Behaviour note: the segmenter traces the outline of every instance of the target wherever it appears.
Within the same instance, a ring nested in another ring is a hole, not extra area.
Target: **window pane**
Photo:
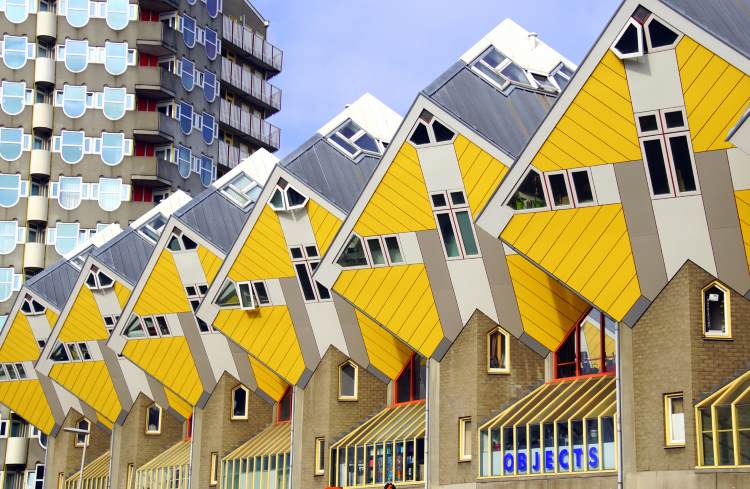
[[[105,44],[105,70],[110,74],[115,76],[123,74],[126,71],[128,63],[128,46],[127,42],[117,43],[106,41]]]
[[[657,48],[658,47],[669,46],[674,43],[678,36],[678,34],[667,27],[655,18],[652,18],[648,25],[648,31],[652,48]]]
[[[24,136],[22,128],[0,128],[0,157],[4,160],[10,162],[17,160],[21,156],[23,149],[23,142]]]
[[[356,371],[354,366],[348,363],[340,367],[340,376],[339,395],[342,397],[355,397],[355,379]]]
[[[673,136],[668,138],[676,174],[675,176],[677,183],[679,192],[689,192],[697,190],[695,176],[693,172],[691,155],[688,140],[685,134],[680,136]]]
[[[438,226],[445,250],[448,257],[458,257],[460,254],[456,237],[449,213],[438,213],[437,216]]]
[[[639,31],[634,24],[629,24],[615,45],[615,47],[621,54],[634,54],[639,52]]]
[[[703,294],[705,317],[705,333],[717,333],[721,334],[726,333],[725,308],[725,291],[714,285],[705,290]]]
[[[243,417],[247,416],[247,391],[243,388],[239,387],[233,391],[233,416],[238,417]]]
[[[352,236],[341,255],[337,261],[337,264],[343,267],[348,267],[363,266],[367,265],[367,262],[361,240],[358,236]]]
[[[646,164],[650,179],[652,191],[654,195],[662,195],[669,194],[671,191],[661,139],[654,139],[643,141],[644,156],[646,160]]]
[[[565,174],[560,173],[554,174],[548,176],[554,206],[569,206],[571,202],[568,192]]]
[[[657,117],[655,114],[648,114],[650,115],[639,116],[638,120],[641,132],[643,133],[655,131],[659,130],[659,125]]]
[[[156,406],[149,406],[147,414],[147,431],[151,432],[155,432],[159,431],[160,426],[160,409]]]
[[[85,70],[88,64],[88,40],[80,40],[66,39],[65,43],[64,52],[65,65],[68,70],[74,73],[78,73]]]
[[[430,142],[429,133],[428,135],[427,127],[421,122],[419,122],[416,127],[410,138],[411,142],[417,145],[426,144]]]
[[[400,248],[398,239],[394,236],[384,238],[386,246],[391,263],[402,263],[404,260]]]
[[[590,203],[593,202],[593,194],[590,181],[589,176],[587,171],[576,171],[571,173],[572,178],[577,201],[580,204]]]
[[[312,284],[306,265],[301,263],[297,263],[299,264],[295,264],[295,268],[305,300],[314,300],[316,299]]]
[[[459,211],[455,213],[461,235],[463,245],[466,255],[471,256],[479,253],[473,230],[473,226],[468,211]]]
[[[530,171],[523,181],[516,192],[511,198],[508,203],[510,207],[517,210],[539,208],[546,206],[546,200],[540,175],[534,171]]]
[[[683,127],[685,124],[683,114],[681,110],[666,112],[664,115],[666,125],[668,129],[677,128]]]
[[[382,265],[386,263],[384,254],[381,245],[380,241],[377,237],[373,239],[368,239],[367,242],[369,251],[374,265]]]
[[[401,374],[396,380],[396,402],[399,403],[407,402],[411,400],[411,360]]]
[[[123,30],[128,24],[130,19],[129,0],[107,0],[106,7],[106,22],[109,27],[114,30]]]

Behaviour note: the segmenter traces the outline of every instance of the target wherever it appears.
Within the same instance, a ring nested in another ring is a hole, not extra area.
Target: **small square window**
[[[444,194],[440,193],[441,194],[432,194],[431,198],[432,200],[433,206],[434,208],[438,208],[447,206],[447,202]]]
[[[290,249],[291,255],[293,259],[302,259],[303,255],[302,251],[300,247],[291,247]]]
[[[639,125],[641,133],[646,133],[660,130],[659,129],[658,119],[656,114],[650,114],[638,117]]]
[[[667,129],[673,129],[684,128],[685,124],[684,117],[681,109],[676,111],[668,111],[664,113],[665,124]]]

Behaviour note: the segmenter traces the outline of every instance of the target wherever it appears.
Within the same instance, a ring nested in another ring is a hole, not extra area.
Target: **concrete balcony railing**
[[[45,265],[45,243],[30,242],[25,244],[24,253],[24,269],[42,269]],[[6,456],[6,464],[10,463]],[[26,454],[24,451],[24,461]]]
[[[7,438],[6,444],[5,465],[26,465],[29,438],[24,436],[25,437],[11,437]]]
[[[177,31],[166,24],[162,22],[139,22],[138,26],[139,30],[138,32],[139,36],[136,42],[138,51],[155,56],[163,56],[175,53],[177,44]]]
[[[55,85],[55,60],[51,58],[40,57],[35,59],[35,82],[51,85]]]
[[[27,221],[32,222],[47,222],[48,208],[49,199],[45,196],[31,196],[28,198],[27,211]]]
[[[50,177],[51,154],[49,150],[45,149],[31,149],[30,166],[30,174],[33,176],[43,176]]]
[[[222,98],[220,106],[220,122],[234,129],[243,135],[250,138],[255,143],[271,151],[277,150],[280,145],[280,129],[247,110],[235,105]]]
[[[235,88],[240,95],[248,96],[260,105],[264,106],[269,111],[276,112],[280,110],[281,106],[281,90],[271,84],[250,70],[226,58],[222,57],[222,62],[221,77],[222,83],[227,84]]]
[[[137,94],[152,98],[156,98],[161,99],[174,97],[179,83],[179,78],[166,70],[158,67],[138,67],[137,71],[138,75],[135,87]]]
[[[32,127],[36,130],[40,130],[51,131],[53,126],[53,109],[51,104],[47,103],[36,103],[33,105],[32,120]]]
[[[50,41],[56,39],[57,35],[57,17],[56,12],[52,11],[48,12],[38,12],[36,15],[36,34],[38,39]]]
[[[133,134],[134,138],[140,141],[157,144],[166,144],[173,141],[175,135],[180,134],[179,125],[178,121],[166,115],[156,111],[152,112],[136,111],[133,118]]]
[[[281,71],[283,59],[283,51],[267,41],[261,36],[248,27],[237,21],[227,16],[223,16],[223,28],[222,35],[224,42],[228,42],[248,54],[250,59],[260,66],[276,74]]]

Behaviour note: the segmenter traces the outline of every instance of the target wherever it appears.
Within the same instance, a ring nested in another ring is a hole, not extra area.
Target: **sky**
[[[268,121],[281,128],[281,148],[276,154],[281,158],[299,146],[335,115],[365,92],[370,92],[401,115],[405,114],[419,92],[448,68],[468,49],[505,18],[511,18],[527,30],[538,34],[539,38],[575,63],[580,63],[619,5],[619,0],[294,0],[250,0],[270,23],[268,40],[284,51],[283,71],[269,82],[282,89],[282,110]]]

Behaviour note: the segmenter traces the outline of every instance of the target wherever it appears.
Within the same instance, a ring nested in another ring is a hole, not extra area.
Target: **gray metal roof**
[[[713,1],[701,0],[660,0],[664,3],[730,46],[734,48],[745,56],[750,58],[750,0],[717,0]]]
[[[452,66],[425,89],[423,93],[458,119],[491,141],[513,158],[517,157],[544,118],[555,101],[556,96],[516,87],[511,88],[509,92],[503,93],[478,76],[460,60]]]
[[[280,165],[315,191],[333,205],[347,213],[351,210],[378,163],[379,157],[366,155],[355,162],[336,149],[323,137],[316,135],[308,140],[294,152],[281,161]]]
[[[174,215],[202,237],[224,252],[227,253],[236,239],[253,206],[243,210],[223,196],[219,189],[210,189],[203,192],[178,210]]]
[[[80,271],[69,263],[67,260],[60,260],[44,270],[30,279],[26,283],[26,287],[33,292],[41,297],[52,305],[58,310],[62,310],[72,291],[78,278]]]
[[[135,230],[128,228],[93,252],[92,255],[103,264],[107,266],[124,278],[131,284],[135,284],[145,268],[147,262],[153,250],[154,246],[146,240]]]

